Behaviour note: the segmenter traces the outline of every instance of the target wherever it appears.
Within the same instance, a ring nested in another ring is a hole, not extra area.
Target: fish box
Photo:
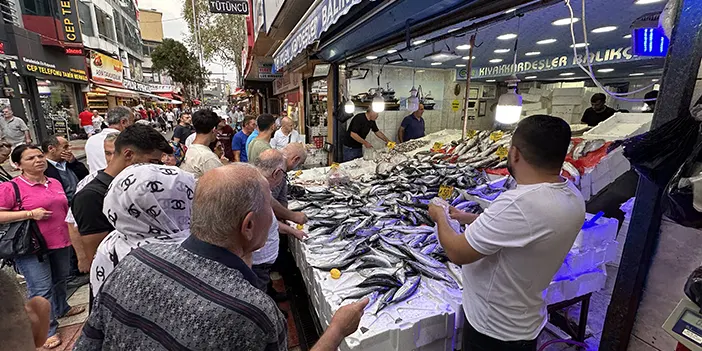
[[[583,100],[582,96],[553,96],[552,99],[552,105],[570,105],[574,106],[577,105],[581,105],[583,104]]]
[[[552,106],[552,114],[558,116],[565,115],[582,114],[582,107],[579,105],[560,105],[556,106]]]
[[[653,113],[623,113],[617,112],[611,117],[601,123],[589,131],[584,133],[583,137],[586,139],[604,139],[609,141],[628,138],[646,132],[650,129]]]
[[[598,268],[590,272],[584,273],[572,279],[564,280],[562,282],[562,290],[565,300],[567,300],[593,292],[599,291],[604,287],[606,280],[606,274],[604,268]]]
[[[580,230],[573,245],[573,248],[583,250],[603,246],[603,243],[608,241],[615,240],[617,234],[618,224],[618,219],[602,217],[597,220],[595,225],[589,228],[584,228]],[[590,219],[594,215],[586,213],[586,219]]]
[[[543,109],[543,104],[540,102],[536,102],[532,103],[527,103],[523,104],[522,109],[523,111],[527,111],[538,110]]]
[[[540,94],[525,93],[523,94],[522,95],[523,101],[532,102],[539,102],[541,99],[542,95]]]
[[[569,96],[570,97],[574,96],[578,97],[582,99],[585,93],[585,88],[581,87],[574,87],[572,88],[559,88],[553,89],[552,94],[553,97]]]
[[[524,116],[540,115],[544,115],[544,114],[548,115],[549,113],[547,108],[543,108],[545,109],[542,109],[526,111],[523,112]]]

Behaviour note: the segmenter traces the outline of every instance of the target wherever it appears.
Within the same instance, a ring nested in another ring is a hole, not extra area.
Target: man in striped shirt
[[[286,322],[273,300],[253,285],[258,280],[250,268],[253,252],[265,244],[273,217],[270,208],[270,189],[266,180],[253,166],[237,163],[208,171],[199,180],[192,205],[191,236],[179,246],[156,244],[145,245],[133,251],[121,261],[103,285],[96,299],[94,310],[84,327],[74,350],[287,350],[287,333]],[[357,330],[367,299],[339,308],[326,331],[312,351],[336,350],[344,337]]]

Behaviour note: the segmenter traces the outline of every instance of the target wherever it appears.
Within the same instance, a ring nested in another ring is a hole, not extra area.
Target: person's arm
[[[379,131],[373,133],[375,134],[375,135],[386,143],[390,142],[389,138],[386,137],[383,132]]]
[[[297,239],[301,241],[305,239],[307,235],[304,231],[296,229],[282,222],[279,222],[279,231],[281,234],[290,235],[294,236]]]
[[[178,128],[181,126],[176,126],[173,136],[173,141],[178,144],[180,144],[182,134],[181,132],[182,128]]]
[[[42,208],[39,208],[28,211],[23,210],[19,211],[5,210],[0,210],[0,223],[11,223],[20,221],[28,219],[33,219],[39,221],[50,217],[52,213],[51,211],[48,211]]]
[[[479,215],[459,210],[452,206],[449,209],[449,213],[450,217],[458,221],[459,221],[460,224],[465,225],[469,225],[475,221],[478,217]]]
[[[29,130],[27,130],[23,133],[25,133],[25,141],[27,144],[31,144],[32,142],[31,136]]]
[[[367,148],[372,148],[372,144],[371,144],[362,138],[358,134],[354,132],[350,132],[350,134],[351,138],[352,138],[363,145]]]
[[[399,143],[403,143],[404,141],[404,136],[405,128],[402,126],[401,126],[398,131],[398,141]]]
[[[89,259],[85,252],[83,242],[77,227],[71,223],[67,223],[69,234],[70,240],[73,247],[75,251],[78,264],[78,268],[81,273],[88,273],[90,269],[90,265],[93,259]]]
[[[235,162],[241,162],[241,157],[240,159],[241,151],[239,150],[233,150],[233,151]]]
[[[310,351],[336,351],[344,338],[357,330],[366,305],[370,302],[367,297],[356,302],[340,307],[334,314],[329,326]]]
[[[433,204],[429,204],[429,213],[431,217],[437,225],[438,238],[450,261],[458,265],[469,264],[474,262],[484,257],[484,255],[475,250],[461,234],[457,233],[453,230],[448,222],[448,218],[445,213],[443,208]]]
[[[85,254],[88,259],[88,265],[90,266],[96,254],[98,248],[100,244],[110,232],[102,232],[100,233],[86,235],[82,235],[81,238]]]
[[[302,212],[296,212],[292,211],[285,207],[279,202],[275,199],[271,198],[271,202],[274,213],[277,219],[282,221],[286,221],[288,220],[300,224],[305,224],[307,221],[307,216]]]

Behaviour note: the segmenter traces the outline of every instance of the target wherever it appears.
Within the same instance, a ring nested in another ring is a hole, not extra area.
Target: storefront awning
[[[97,88],[96,90],[105,92],[109,95],[118,97],[127,98],[138,98],[139,94],[136,92],[130,90],[119,88],[95,84]]]
[[[142,97],[146,98],[158,100],[159,101],[168,102],[172,99],[169,98],[154,94],[142,92],[137,93]]]

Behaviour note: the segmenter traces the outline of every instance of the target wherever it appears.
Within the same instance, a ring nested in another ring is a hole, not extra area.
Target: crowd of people
[[[293,134],[291,121],[282,119],[280,131],[273,115],[241,118],[242,130],[237,133],[219,115],[207,109],[181,113],[171,141],[151,125],[141,123],[132,108],[118,107],[109,110],[98,133],[95,129],[86,143],[87,167],[75,158],[65,137],[50,137],[37,147],[27,140],[0,143],[0,163],[9,158],[22,174],[13,177],[3,169],[0,174],[0,225],[29,219],[35,222],[46,244],[42,253],[16,257],[11,261],[26,281],[29,301],[22,310],[15,279],[0,272],[0,311],[12,311],[16,319],[0,318],[0,338],[21,350],[37,347],[54,348],[62,344],[57,319],[82,313],[84,307],[69,307],[66,284],[72,266],[90,277],[90,315],[74,348],[78,350],[155,348],[287,350],[287,315],[274,303],[287,297],[274,289],[269,276],[279,254],[280,234],[302,240],[306,234],[288,223],[305,224],[305,214],[287,209],[288,172],[302,166],[306,157],[305,146],[299,142],[299,134]],[[368,299],[339,308],[327,330],[312,350],[335,350],[346,335],[355,332]],[[70,262],[73,251],[77,262]]]

